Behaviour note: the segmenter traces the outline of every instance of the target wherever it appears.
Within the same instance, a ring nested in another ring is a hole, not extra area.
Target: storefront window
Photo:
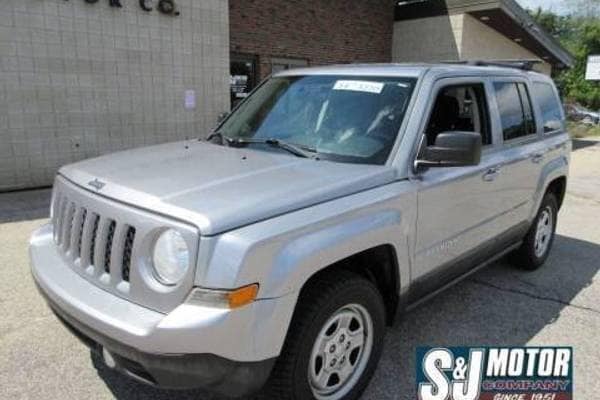
[[[230,64],[230,82],[231,108],[235,107],[239,102],[248,96],[252,89],[256,86],[257,82],[256,57],[254,56],[232,54]]]

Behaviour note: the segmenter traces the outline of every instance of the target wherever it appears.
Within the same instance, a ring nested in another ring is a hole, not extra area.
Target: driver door
[[[497,124],[490,117],[490,89],[486,79],[446,79],[438,81],[433,90],[432,103],[423,131],[426,137],[422,145],[432,146],[438,133],[450,131],[472,131],[482,134],[483,147],[480,165],[457,167],[434,167],[419,171],[417,175],[418,189],[418,206],[417,233],[411,293],[415,300],[468,271],[477,256],[481,254],[507,226],[510,222],[506,215],[508,211],[502,203],[497,177],[502,162],[494,132]]]

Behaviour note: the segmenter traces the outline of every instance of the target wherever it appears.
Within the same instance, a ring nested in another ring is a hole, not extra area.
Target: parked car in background
[[[587,124],[600,124],[600,112],[595,112],[577,104],[565,104],[564,108],[568,118],[573,121],[580,122]]]
[[[557,90],[548,76],[516,68],[441,64],[437,65],[355,65],[281,71],[262,84],[231,113],[206,140],[194,140],[120,152],[62,167],[55,181],[50,223],[33,234],[30,247],[33,275],[38,288],[60,320],[111,367],[150,385],[172,388],[204,387],[233,396],[249,395],[266,385],[266,394],[273,399],[357,400],[371,379],[383,349],[385,329],[398,315],[507,253],[518,267],[532,270],[541,267],[549,255],[567,182],[571,144]]]

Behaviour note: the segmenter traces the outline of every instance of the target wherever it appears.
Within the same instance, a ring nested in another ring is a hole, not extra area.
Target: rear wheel
[[[521,268],[529,270],[535,270],[542,266],[548,256],[554,240],[557,219],[558,207],[557,199],[553,193],[547,193],[544,197],[538,213],[529,230],[520,248],[512,255],[512,260],[515,265]]]
[[[317,278],[302,291],[288,334],[284,348],[275,366],[266,392],[275,399],[293,399],[344,400],[357,399],[366,387],[375,369],[381,353],[385,328],[385,306],[376,285],[356,274],[347,271],[339,270]]]

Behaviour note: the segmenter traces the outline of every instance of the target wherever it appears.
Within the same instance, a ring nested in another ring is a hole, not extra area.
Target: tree
[[[558,37],[565,36],[569,31],[568,17],[560,16],[548,11],[544,11],[540,6],[534,11],[530,11],[533,17],[536,21],[545,31],[549,33],[553,36]]]
[[[560,16],[548,11],[544,11],[540,8],[530,13],[539,25],[559,40],[563,46],[569,50],[575,58],[575,62],[573,68],[560,72],[554,77],[561,92],[567,101],[575,101],[589,108],[600,109],[600,82],[584,80],[588,55],[600,54],[600,0],[566,0],[573,11],[570,15]]]
[[[595,109],[600,109],[600,83],[596,81],[589,81],[585,80],[585,75],[588,56],[600,54],[600,22],[597,20],[589,20],[580,24],[576,30],[576,34],[577,40],[569,42],[569,48],[575,58],[575,64],[573,68],[565,71],[556,78],[564,94],[567,98],[578,102],[588,107]]]

